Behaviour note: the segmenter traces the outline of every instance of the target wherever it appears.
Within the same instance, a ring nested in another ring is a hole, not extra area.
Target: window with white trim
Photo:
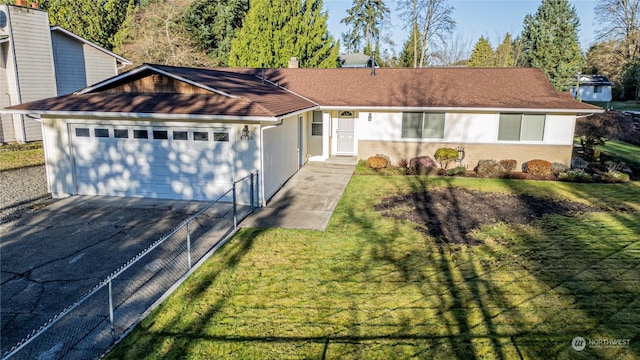
[[[501,113],[500,116],[499,125],[498,140],[503,141],[542,141],[544,136],[544,126],[545,128],[546,115],[542,114],[529,114],[507,113]]]
[[[311,135],[314,136],[322,136],[323,134],[323,116],[322,111],[313,111],[312,117],[311,128]]]
[[[403,112],[402,125],[402,132],[401,137],[408,139],[440,139],[444,138],[445,117],[445,113],[433,112]]]

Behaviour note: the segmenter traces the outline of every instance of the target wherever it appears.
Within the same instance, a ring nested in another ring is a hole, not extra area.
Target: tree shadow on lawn
[[[451,337],[450,345],[456,357],[473,358],[487,351],[495,358],[527,357],[542,358],[572,355],[571,340],[578,335],[588,339],[630,339],[630,347],[616,348],[589,347],[581,352],[584,356],[613,358],[633,358],[640,354],[638,337],[640,280],[637,269],[640,226],[637,212],[626,210],[585,214],[596,209],[581,204],[548,200],[545,207],[534,197],[518,193],[511,214],[503,201],[487,201],[487,197],[499,197],[503,195],[462,191],[451,184],[435,189],[425,178],[412,177],[410,194],[398,195],[376,204],[378,209],[395,218],[414,222],[419,230],[432,236],[427,241],[429,253],[423,253],[421,261],[437,266],[437,274],[416,279],[424,296],[452,297],[451,305],[440,313]],[[408,253],[405,257],[392,256],[394,237],[371,233],[370,237],[385,261],[395,264],[408,280],[423,272]],[[513,278],[502,285],[491,279],[491,273],[514,273]],[[470,206],[467,196],[476,194],[479,206]],[[477,237],[470,236],[469,230],[479,226],[484,230],[474,231]],[[454,312],[454,321],[444,315],[447,311]],[[446,292],[438,291],[439,284],[446,284]],[[576,196],[584,198],[588,193],[575,191]],[[491,216],[478,216],[475,212],[491,213]],[[516,295],[508,293],[516,285]],[[477,322],[477,311],[481,314],[481,323]],[[394,202],[400,209],[393,211]],[[528,289],[527,281],[535,287]]]

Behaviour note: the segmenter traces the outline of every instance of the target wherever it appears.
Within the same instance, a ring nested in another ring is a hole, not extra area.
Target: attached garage
[[[75,193],[82,195],[99,195],[143,197],[173,199],[214,200],[230,188],[234,179],[233,174],[232,128],[205,126],[194,124],[176,127],[156,126],[134,126],[107,124],[89,125],[85,123],[69,123],[74,165]]]

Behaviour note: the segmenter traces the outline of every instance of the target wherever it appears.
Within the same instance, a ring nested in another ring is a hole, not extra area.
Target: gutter
[[[282,126],[284,123],[285,118],[283,116],[277,124],[261,127],[260,132],[260,167],[262,175],[259,179],[261,203],[261,207],[266,207],[265,189],[264,182],[265,177],[264,166],[264,148],[263,143],[264,135],[264,131],[270,129]]]
[[[456,107],[403,107],[381,106],[331,106],[323,105],[318,107],[319,110],[346,110],[369,111],[423,111],[448,111],[471,112],[479,111],[484,112],[509,112],[546,113],[560,113],[565,114],[588,113],[601,113],[605,112],[605,109],[555,109],[533,108],[490,108]]]
[[[97,117],[112,118],[143,119],[176,120],[217,120],[234,121],[238,122],[243,121],[252,121],[273,122],[278,121],[279,117],[259,116],[244,116],[222,115],[208,115],[186,114],[168,114],[148,113],[94,112],[89,112],[83,111],[79,112],[67,111],[45,111],[23,110],[0,109],[0,113],[13,114],[23,114],[31,117],[36,116],[40,117],[45,116],[56,117],[79,118],[93,118]]]

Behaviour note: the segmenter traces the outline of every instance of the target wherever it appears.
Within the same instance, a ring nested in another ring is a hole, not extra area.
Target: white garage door
[[[101,195],[180,199],[213,200],[230,188],[233,180],[231,137],[232,133],[229,128],[169,127],[100,125],[85,125],[75,124],[70,126],[75,164],[75,178],[77,193],[83,195]]]

